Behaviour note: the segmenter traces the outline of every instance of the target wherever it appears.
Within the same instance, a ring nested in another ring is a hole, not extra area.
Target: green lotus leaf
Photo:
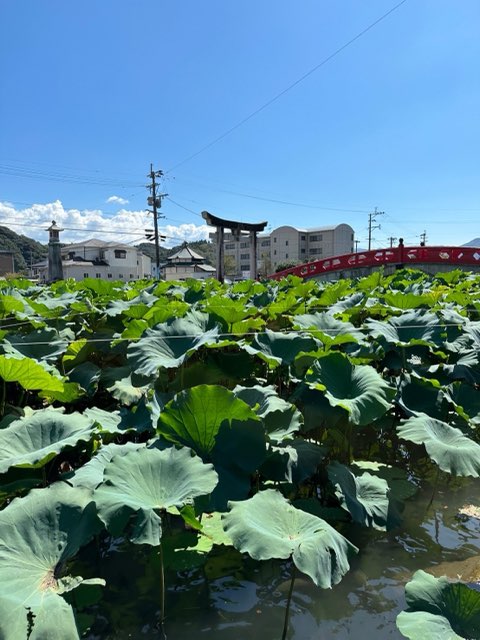
[[[137,450],[145,447],[145,443],[138,443],[128,442],[121,445],[112,443],[103,447],[85,464],[75,471],[64,475],[63,478],[71,485],[77,487],[83,487],[93,490],[103,481],[103,477],[105,466],[115,456],[121,456],[131,451]]]
[[[133,528],[130,532],[129,539],[136,544],[160,545],[162,533],[162,524],[159,512],[174,506],[179,507],[192,502],[195,497],[211,493],[218,482],[218,477],[211,464],[205,464],[186,447],[179,449],[172,447],[164,450],[144,448],[114,457],[106,464],[104,472],[104,482],[94,491],[94,498],[97,505],[99,516],[113,535],[119,535],[126,527],[131,516],[135,514]]]
[[[31,467],[41,467],[63,450],[66,446],[74,446],[81,441],[87,441],[91,438],[93,427],[91,420],[77,413],[66,415],[52,409],[45,409],[15,421],[7,428],[0,430],[0,473],[4,473],[12,466]]]
[[[315,337],[325,344],[333,345],[334,344],[342,344],[350,342],[358,343],[364,341],[364,334],[350,322],[343,322],[334,317],[331,313],[324,312],[320,313],[298,315],[293,318],[293,324],[294,328],[299,328],[314,333]]]
[[[435,418],[439,419],[448,414],[449,408],[448,398],[443,390],[437,381],[425,378],[418,378],[415,376],[405,376],[405,383],[401,385],[400,395],[397,401],[408,416],[418,413],[425,413]]]
[[[333,352],[318,359],[309,370],[305,378],[310,387],[323,391],[330,405],[342,407],[348,412],[352,423],[358,425],[367,425],[387,412],[391,405],[395,392],[381,376],[370,365],[353,365],[344,354]]]
[[[13,296],[6,294],[0,294],[0,314],[5,317],[16,312],[20,312],[24,311],[24,303],[19,299]]]
[[[89,396],[93,396],[96,392],[101,375],[101,369],[94,363],[87,361],[74,367],[69,371],[68,376],[71,381],[75,382],[81,386]]]
[[[437,317],[434,313],[417,310],[405,313],[398,317],[394,317],[385,322],[374,320],[367,320],[366,325],[371,335],[376,338],[389,344],[393,344],[399,346],[404,346],[412,344],[423,344],[430,347],[434,344],[440,345],[442,341],[441,338],[441,327]]]
[[[157,429],[158,433],[168,440],[176,444],[190,447],[202,457],[208,456],[215,445],[215,439],[223,422],[226,421],[230,424],[232,420],[246,421],[259,419],[250,407],[231,392],[223,387],[214,385],[199,385],[178,394],[168,403],[160,414]]]
[[[424,413],[405,421],[396,428],[399,437],[417,444],[423,444],[429,456],[442,470],[455,475],[479,477],[480,473],[480,445],[466,436],[458,429],[453,427],[442,421],[432,418]]]
[[[150,387],[149,385],[143,386],[136,386],[132,384],[132,374],[126,377],[116,381],[112,386],[108,388],[113,397],[117,399],[121,404],[129,406],[139,401],[145,394]]]
[[[320,344],[312,337],[295,334],[287,334],[280,332],[275,332],[267,329],[264,333],[256,335],[250,344],[246,343],[242,343],[242,348],[252,355],[256,355],[273,367],[280,365],[288,365],[292,363],[300,352],[307,352],[317,350]]]
[[[448,397],[455,403],[457,412],[474,425],[476,426],[480,425],[480,397],[479,390],[467,384],[456,382],[449,386]]]
[[[255,385],[251,387],[236,386],[233,391],[236,397],[240,398],[248,404],[263,421],[266,430],[271,440],[275,442],[280,442],[285,439],[290,437],[302,427],[303,423],[303,418],[300,412],[291,404],[279,397],[273,386],[265,386]]]
[[[64,332],[59,334],[56,330],[49,328],[45,328],[24,335],[18,334],[10,334],[4,338],[2,345],[3,350],[5,354],[19,355],[36,360],[54,361],[67,350],[68,342],[74,335],[68,336]]]
[[[0,355],[0,377],[7,382],[17,382],[25,389],[30,390],[57,391],[62,392],[64,388],[64,384],[62,380],[48,372],[41,364],[29,358],[24,357],[19,359],[2,355]]]
[[[232,330],[233,325],[257,313],[257,309],[254,307],[247,307],[244,300],[235,300],[222,296],[212,296],[205,305],[205,310],[215,316],[221,319],[225,324],[228,330]]]
[[[451,582],[446,577],[436,578],[419,569],[414,575],[411,581],[406,584],[405,593],[408,609],[400,613],[397,618],[397,626],[403,635],[411,640],[470,640],[480,637],[480,593],[464,584],[459,582]]]
[[[335,487],[336,496],[340,499],[341,506],[349,512],[355,522],[381,530],[384,530],[387,526],[389,506],[389,487],[386,480],[366,472],[361,475],[356,476],[345,466],[337,462],[333,462],[328,467],[327,471],[330,480]]]
[[[144,334],[137,343],[130,345],[128,349],[128,360],[133,372],[147,376],[157,375],[159,367],[170,368],[175,368],[182,364],[187,357],[201,346],[218,342],[218,327],[205,330],[187,318],[180,318],[148,330]]]
[[[260,473],[267,479],[275,481],[286,481],[290,483],[299,484],[314,474],[325,455],[325,449],[315,443],[309,442],[302,438],[298,438],[279,445],[271,445],[268,450],[266,458],[260,469]]]
[[[285,559],[291,557],[299,570],[309,575],[317,586],[328,588],[338,583],[349,568],[348,557],[350,553],[359,551],[351,543],[323,520],[315,516],[295,508],[276,490],[266,490],[258,493],[248,500],[230,503],[231,510],[223,516],[223,523],[226,533],[231,537],[233,544],[239,551],[248,553],[254,560],[265,560],[273,558]]]
[[[103,580],[84,580],[79,577],[63,576],[67,563],[100,529],[90,491],[70,487],[64,483],[56,483],[45,489],[33,489],[26,497],[14,499],[0,514],[0,637],[4,640],[20,640],[24,638],[35,640],[74,640],[80,637],[71,608],[60,595],[82,583],[104,584]]]

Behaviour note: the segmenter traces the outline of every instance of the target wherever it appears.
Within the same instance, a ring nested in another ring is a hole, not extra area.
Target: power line
[[[16,177],[34,179],[48,181],[53,181],[76,184],[108,186],[117,188],[128,189],[143,186],[138,183],[117,180],[108,178],[95,180],[92,177],[54,172],[48,172],[41,170],[18,167],[6,165],[0,165],[0,174]]]
[[[169,173],[180,166],[191,160],[223,139],[247,122],[259,113],[267,108],[276,101],[334,58],[340,53],[359,39],[408,1],[402,0],[401,1],[341,46],[315,66],[295,81],[240,121],[192,154],[185,158],[169,169],[166,173]]]

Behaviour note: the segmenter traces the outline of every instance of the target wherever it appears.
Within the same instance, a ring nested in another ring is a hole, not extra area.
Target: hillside
[[[20,235],[5,227],[0,226],[0,250],[5,251],[13,251],[16,268],[16,272],[26,271],[29,265],[43,259],[47,256],[48,252],[47,246],[23,235]]]
[[[461,246],[470,247],[480,247],[480,238],[476,238],[464,244]]]

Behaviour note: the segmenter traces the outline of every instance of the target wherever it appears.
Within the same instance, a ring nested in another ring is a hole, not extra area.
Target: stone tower
[[[48,229],[49,233],[48,254],[48,264],[47,281],[52,282],[63,279],[63,272],[60,248],[59,232],[64,230],[57,226],[55,221],[52,221],[52,225]]]

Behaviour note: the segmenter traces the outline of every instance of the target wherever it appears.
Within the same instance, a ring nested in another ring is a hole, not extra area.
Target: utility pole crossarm
[[[376,229],[381,229],[381,224],[375,225],[372,223],[376,221],[376,216],[383,215],[386,213],[383,211],[378,211],[376,206],[374,212],[369,214],[368,233],[368,250],[370,251],[371,249],[372,231]]]
[[[160,241],[158,229],[158,219],[161,217],[158,211],[161,207],[162,202],[162,198],[167,196],[167,193],[157,194],[157,186],[156,178],[160,178],[164,175],[162,170],[153,171],[153,166],[151,163],[150,168],[150,172],[147,176],[151,179],[151,183],[146,187],[150,190],[151,194],[148,199],[148,204],[152,207],[152,211],[148,211],[153,214],[154,228],[153,238],[155,242],[155,248],[156,268],[157,278],[159,278],[159,270],[160,260],[159,243]]]

